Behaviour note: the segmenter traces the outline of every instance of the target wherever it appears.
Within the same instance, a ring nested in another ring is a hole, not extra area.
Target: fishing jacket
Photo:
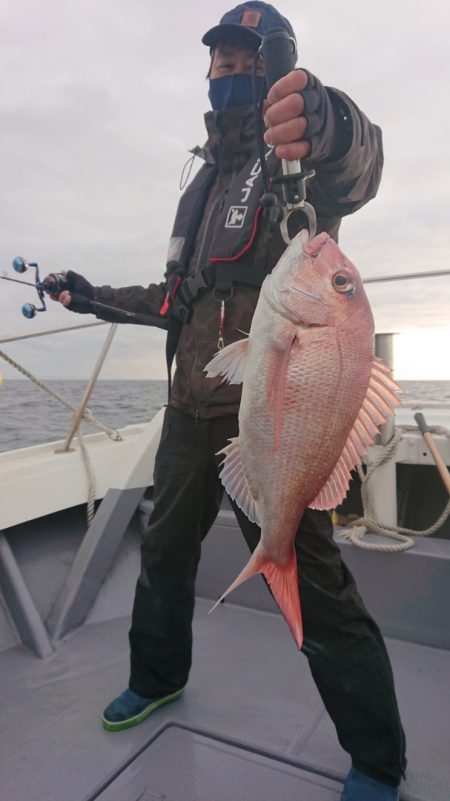
[[[264,275],[271,271],[286,248],[278,225],[273,225],[261,211],[258,201],[264,190],[256,142],[252,108],[244,107],[208,112],[205,116],[208,138],[206,146],[194,150],[205,162],[181,198],[171,239],[165,281],[148,287],[132,286],[115,289],[108,286],[94,288],[94,300],[140,314],[166,316],[169,325],[168,344],[174,349],[176,366],[169,401],[173,406],[199,419],[238,413],[242,386],[222,383],[220,378],[207,378],[203,369],[218,349],[220,333],[225,346],[243,337],[249,330]],[[341,218],[352,213],[376,195],[383,165],[381,133],[343,92],[326,88],[346,128],[347,145],[335,159],[318,160],[302,159],[302,168],[315,170],[315,175],[307,183],[307,200],[314,206],[317,217],[317,233],[325,231],[337,241]],[[177,289],[182,296],[185,277],[197,279],[190,285],[199,290],[183,313],[183,303],[177,308]],[[267,165],[272,176],[280,170],[280,163],[270,148],[266,148]],[[133,321],[111,311],[98,311],[96,316],[114,322]],[[301,211],[293,222],[296,230],[307,225]],[[227,281],[227,268],[231,268],[233,278]],[[323,152],[333,151],[333,147],[320,147]]]

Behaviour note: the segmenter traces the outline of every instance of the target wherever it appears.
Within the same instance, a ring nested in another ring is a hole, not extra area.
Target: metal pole
[[[375,516],[377,520],[386,525],[397,525],[396,463],[394,458],[387,463],[380,465],[370,479],[370,488]],[[393,332],[375,335],[375,354],[380,358],[392,369],[394,364],[393,351]],[[374,448],[377,452],[391,440],[395,430],[394,417],[390,417],[380,428],[379,444]]]
[[[443,270],[439,270],[393,275],[367,278],[363,280],[364,284],[406,280],[431,277],[440,277],[450,275],[450,270],[445,269]]]
[[[395,333],[382,333],[375,335],[375,355],[384,361],[384,363],[392,369],[394,368],[394,363],[393,346]],[[394,417],[390,417],[385,424],[380,427],[381,437],[381,444],[386,445],[391,439],[395,431]]]
[[[116,331],[118,324],[112,324],[90,379],[79,407],[74,415],[69,433],[63,447],[55,452],[62,453],[69,451],[72,440],[79,426],[83,414],[96,384],[97,379],[100,372]]]
[[[33,338],[39,337],[56,333],[65,333],[63,332],[93,327],[107,325],[106,321],[99,321],[83,324],[79,324],[71,326],[65,326],[58,328],[24,334],[17,334],[8,336],[0,337],[0,344],[8,343]]]
[[[395,333],[384,333],[380,334],[375,334],[375,355],[381,359],[392,369],[394,368],[393,343]]]

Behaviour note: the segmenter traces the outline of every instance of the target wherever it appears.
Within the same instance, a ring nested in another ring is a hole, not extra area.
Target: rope
[[[88,485],[87,518],[88,528],[93,520],[95,512],[96,484],[95,478],[88,452],[80,428],[77,433],[84,467],[87,475]],[[34,376],[5,353],[0,350],[0,357],[17,370],[37,386],[45,391],[58,402],[75,413],[78,409],[45,383]],[[113,440],[121,442],[122,438],[117,430],[111,429],[96,420],[89,410],[85,409],[82,418],[83,421],[101,430]]]
[[[81,428],[77,430],[77,435],[83,462],[87,476],[88,482],[87,518],[88,527],[90,526],[94,517],[95,513],[96,485],[96,481],[88,451],[84,442]]]
[[[45,391],[57,401],[73,412],[77,412],[77,408],[74,406],[45,383],[34,376],[5,353],[0,350],[0,357],[26,377],[33,383]],[[96,419],[87,408],[82,417],[84,421],[106,433],[110,438],[116,441],[123,440],[118,431],[110,428],[106,426]]]
[[[365,476],[360,466],[357,470],[361,480],[361,492],[363,508],[363,517],[356,519],[349,524],[349,528],[341,533],[342,538],[347,539],[356,546],[363,549],[384,552],[398,552],[406,550],[414,546],[414,537],[433,535],[445,522],[450,514],[450,498],[439,517],[433,525],[423,530],[416,530],[400,527],[381,524],[376,520],[374,508],[373,495],[370,490],[369,482],[377,468],[390,460],[394,455],[405,432],[412,431],[417,432],[417,427],[410,425],[398,426],[393,436],[383,449],[378,457],[367,463],[367,470]],[[398,544],[381,544],[364,542],[363,539],[368,530],[373,533],[399,541]],[[450,437],[450,430],[443,426],[429,426],[431,433]]]

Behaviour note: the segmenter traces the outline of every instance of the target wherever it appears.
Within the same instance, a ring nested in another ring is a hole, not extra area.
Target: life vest
[[[260,287],[266,274],[265,270],[245,263],[245,254],[251,246],[255,238],[262,209],[259,202],[264,190],[260,159],[255,153],[247,162],[232,182],[226,195],[226,201],[215,218],[213,235],[209,251],[208,264],[200,265],[195,276],[186,275],[209,194],[217,175],[217,168],[213,165],[205,164],[199,171],[180,200],[169,245],[167,268],[169,293],[160,313],[167,314],[171,303],[176,316],[183,322],[190,320],[192,304],[201,292],[213,288],[217,295],[226,297],[235,281]],[[279,162],[272,148],[267,148],[266,160],[269,176],[274,173]]]
[[[226,196],[226,201],[216,216],[208,263],[199,267],[195,276],[186,275],[209,194],[217,175],[217,167],[205,163],[194,178],[180,200],[169,245],[167,272],[168,292],[160,313],[168,316],[168,330],[166,342],[166,359],[168,372],[169,396],[171,385],[171,369],[183,324],[189,321],[196,298],[207,289],[213,289],[217,297],[225,299],[231,296],[233,282],[240,282],[260,287],[266,275],[265,267],[247,264],[243,258],[255,239],[262,210],[259,202],[264,190],[260,158],[254,153],[231,183]],[[273,148],[266,148],[266,159],[269,176],[273,176],[279,163]]]

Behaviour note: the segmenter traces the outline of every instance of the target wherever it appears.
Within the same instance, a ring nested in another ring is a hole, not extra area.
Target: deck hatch
[[[192,731],[173,725],[164,730],[113,782],[96,797],[96,801],[235,801],[239,799],[257,799],[261,801],[291,801],[305,797],[310,801],[339,801],[342,785],[329,779],[267,757]]]

